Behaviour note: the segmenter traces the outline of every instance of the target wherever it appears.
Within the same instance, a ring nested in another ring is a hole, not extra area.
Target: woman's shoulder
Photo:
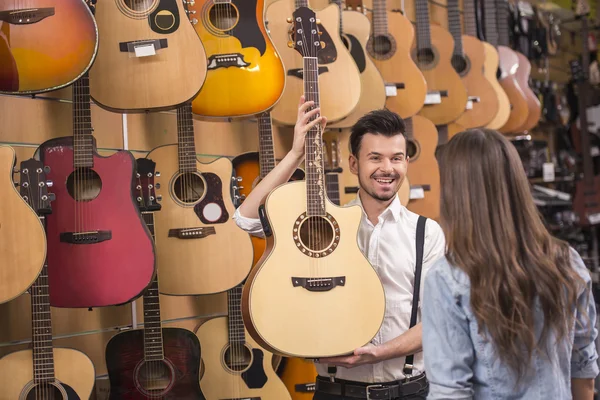
[[[452,290],[456,296],[456,294],[464,293],[470,291],[470,281],[468,275],[461,269],[452,264],[446,255],[445,256],[438,259],[432,266],[426,277],[439,286],[445,286]]]

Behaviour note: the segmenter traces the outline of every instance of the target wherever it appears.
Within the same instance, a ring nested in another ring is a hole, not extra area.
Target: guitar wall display
[[[155,259],[153,242],[137,208],[133,191],[135,176],[135,160],[129,151],[118,151],[109,157],[102,157],[97,153],[91,120],[89,77],[85,74],[73,86],[73,136],[48,140],[39,147],[40,160],[51,168],[48,176],[55,184],[53,190],[56,195],[52,214],[47,219],[48,256],[47,260],[50,285],[50,301],[53,307],[84,308],[124,304],[140,296],[150,284],[155,274]]]
[[[178,144],[161,146],[151,151],[147,157],[157,163],[162,173],[155,182],[166,190],[162,200],[162,211],[155,216],[158,270],[161,276],[161,293],[173,295],[197,295],[223,292],[241,283],[247,276],[252,266],[253,250],[249,235],[237,227],[233,220],[234,208],[230,188],[233,177],[232,161],[224,157],[205,164],[197,160],[191,103],[187,103],[177,108],[177,122]]]
[[[90,68],[95,58],[98,47],[98,34],[96,22],[85,0],[30,0],[26,2],[10,0],[0,2],[0,93],[11,94],[28,94],[45,92],[62,88],[71,84]]]
[[[150,110],[161,110],[173,108],[190,100],[199,93],[207,74],[206,54],[203,46],[188,18],[188,2],[173,0],[134,1],[129,0],[100,1],[95,14],[101,43],[96,60],[90,71],[92,97],[97,104],[113,112],[144,112]]]
[[[361,80],[360,73],[350,53],[343,43],[340,34],[339,8],[334,3],[318,12],[320,23],[321,34],[319,38],[324,44],[324,49],[319,56],[318,72],[323,93],[321,104],[323,115],[327,116],[329,122],[333,123],[347,117],[358,105],[361,94]],[[278,103],[271,111],[273,120],[284,125],[295,125],[297,114],[297,106],[298,100],[303,92],[303,59],[286,47],[292,42],[288,34],[288,25],[286,21],[295,9],[299,7],[308,7],[308,0],[294,0],[295,4],[290,0],[276,0],[267,9],[266,19],[269,23],[270,35],[276,47],[279,51],[286,69],[286,85],[282,96]]]
[[[279,99],[283,91],[285,83],[285,71],[279,54],[275,48],[267,32],[264,18],[265,8],[265,0],[235,0],[229,1],[202,0],[188,3],[188,7],[194,18],[195,28],[202,41],[208,57],[208,71],[206,80],[199,95],[192,101],[192,109],[195,114],[217,117],[232,117],[247,116],[263,112],[271,108]]]
[[[259,263],[251,272],[244,286],[242,308],[245,326],[254,340],[266,350],[276,354],[310,358],[348,354],[371,340],[381,327],[385,306],[385,298],[382,284],[377,274],[358,247],[356,236],[362,215],[360,207],[336,207],[326,196],[324,181],[323,148],[321,127],[317,125],[307,133],[305,140],[306,154],[306,180],[287,183],[272,191],[259,211],[267,239],[267,249]],[[314,101],[319,106],[318,54],[321,44],[315,12],[306,7],[300,7],[293,12],[292,36],[294,47],[303,58],[304,93],[308,101]],[[306,324],[303,318],[297,318],[304,310],[311,310],[311,324]],[[321,334],[328,331],[327,338]]]
[[[90,399],[95,383],[95,368],[90,359],[82,352],[69,348],[53,347],[51,311],[49,293],[48,265],[44,264],[40,274],[29,290],[31,301],[32,348],[11,353],[0,359],[0,384],[3,388],[0,392],[0,400],[24,399]],[[48,193],[48,183],[46,177],[48,169],[40,162],[30,158],[20,164],[20,192],[42,221],[52,212],[50,203],[54,197]]]
[[[105,355],[110,384],[110,399],[116,400],[127,399],[151,399],[149,398],[204,400],[199,385],[199,376],[201,351],[198,339],[191,331],[182,328],[162,327],[158,278],[156,276],[151,285],[143,295],[144,328],[119,333],[111,338],[106,347]],[[155,163],[149,159],[137,159],[137,177],[136,186],[138,206],[146,224],[155,240],[154,213],[159,212],[161,207],[157,200],[155,180]]]

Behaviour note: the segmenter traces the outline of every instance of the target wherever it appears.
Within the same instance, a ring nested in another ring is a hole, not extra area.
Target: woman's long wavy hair
[[[514,146],[500,134],[492,130],[476,129],[458,133],[444,146],[439,155],[441,179],[441,224],[447,240],[447,256],[450,262],[469,276],[471,285],[471,306],[480,328],[480,333],[491,339],[500,360],[515,372],[519,382],[525,375],[534,353],[555,344],[548,342],[552,335],[557,341],[566,337],[572,328],[577,297],[584,283],[572,266],[569,245],[551,236],[545,227],[534,203],[523,165]],[[544,326],[538,341],[534,328],[535,311],[534,303],[537,298],[543,311]]]

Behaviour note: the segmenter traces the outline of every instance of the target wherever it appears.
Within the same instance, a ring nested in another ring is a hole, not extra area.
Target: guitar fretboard
[[[258,117],[259,137],[259,155],[260,177],[262,180],[275,166],[275,160],[272,131],[272,124],[270,112],[260,114]]]
[[[509,6],[506,0],[496,0],[497,24],[499,38],[498,39],[498,44],[502,46],[509,46],[509,23],[508,19],[509,15]]]
[[[245,332],[241,309],[242,289],[242,285],[235,287],[227,292],[228,300],[228,325],[229,343],[232,345],[239,345],[243,346],[245,343]]]
[[[143,296],[144,328],[144,356],[146,361],[164,360],[163,342],[161,318],[160,310],[159,295],[158,278],[156,277],[146,291]],[[155,239],[154,220],[154,216],[152,212],[143,212],[142,216],[151,234],[154,241]]]
[[[339,181],[339,177],[337,173],[327,173],[325,176],[327,191],[327,195],[331,202],[337,205],[340,205]]]
[[[295,7],[296,9],[301,7],[305,7],[310,8],[309,3],[308,5],[308,0],[295,0]]]
[[[497,23],[497,17],[496,0],[484,0],[484,30],[486,41],[495,47],[498,47],[499,43],[499,39]]]
[[[177,122],[178,144],[178,150],[179,170],[182,172],[196,172],[197,170],[194,131],[191,102],[177,107]]]
[[[386,0],[373,0],[373,13],[372,17],[373,31],[376,36],[382,35],[386,35],[388,32],[388,22],[386,6]]]
[[[459,8],[459,0],[447,0],[448,16],[448,22],[449,30],[454,40],[454,47],[453,54],[458,55],[463,55],[462,37],[461,18]],[[464,0],[467,2],[470,0]]]
[[[417,47],[419,50],[428,49],[432,48],[431,43],[430,26],[428,4],[428,0],[415,0],[416,12],[417,41]]]
[[[73,140],[74,154],[74,168],[93,168],[93,138],[92,134],[90,97],[89,78],[88,72],[86,73],[73,84],[72,92],[73,102],[73,130],[74,136]]]
[[[464,0],[463,5],[463,12],[464,30],[466,35],[470,36],[477,37],[477,24],[475,6],[474,0]]]

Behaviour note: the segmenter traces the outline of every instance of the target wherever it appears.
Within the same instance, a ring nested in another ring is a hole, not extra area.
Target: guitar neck
[[[484,32],[486,41],[495,47],[498,47],[499,43],[499,37],[497,23],[497,11],[496,0],[484,0]]]
[[[192,112],[192,106],[190,102],[177,107],[177,122],[178,144],[178,154],[179,168],[180,172],[197,172],[196,155],[195,142],[193,121]]]
[[[238,285],[227,292],[228,302],[228,335],[230,346],[244,346],[246,341],[245,338],[245,330],[242,315],[241,305],[242,293],[242,285]]]
[[[475,4],[474,0],[464,0],[463,5],[463,17],[465,34],[469,36],[477,37],[477,24],[476,15]]]
[[[502,46],[509,46],[509,24],[508,20],[509,12],[509,6],[507,0],[496,0],[496,9],[498,36],[498,44]]]
[[[454,40],[454,44],[453,55],[463,55],[462,37],[461,18],[459,8],[459,0],[447,0],[448,20],[449,30]]]
[[[340,204],[339,181],[339,175],[336,173],[326,173],[325,176],[326,185],[327,191],[327,195],[331,202],[339,206]]]
[[[146,361],[164,360],[163,340],[159,297],[158,278],[155,277],[150,286],[146,291],[143,296],[144,328],[144,357]],[[153,240],[155,240],[154,215],[152,212],[143,212],[142,216],[151,234]]]
[[[73,84],[72,92],[73,102],[73,136],[74,158],[73,163],[75,168],[93,168],[93,139],[92,134],[90,96],[89,77],[88,73],[86,73]]]
[[[310,6],[308,2],[308,0],[295,0],[295,7],[296,9],[301,7],[305,7],[310,8]]]
[[[321,126],[317,126],[309,130],[305,138],[306,170],[307,206],[307,214],[310,216],[326,216],[325,208],[324,167],[324,160],[322,134]],[[319,96],[318,73],[318,61],[317,57],[304,57],[304,92],[306,101],[313,101],[316,107],[320,106]],[[311,121],[318,117],[314,116]]]
[[[332,3],[337,5],[338,6],[339,14],[339,24],[340,34],[343,34],[344,30],[343,29],[343,9],[342,0],[331,0]]]
[[[260,178],[263,179],[275,166],[275,160],[273,140],[271,115],[269,111],[258,115],[259,141],[259,156]]]
[[[386,35],[388,32],[388,22],[386,4],[386,0],[373,0],[373,13],[372,17],[373,31],[376,36],[382,35]]]
[[[431,49],[431,43],[430,26],[428,6],[428,0],[415,0],[416,12],[417,38],[417,46],[418,50]]]

